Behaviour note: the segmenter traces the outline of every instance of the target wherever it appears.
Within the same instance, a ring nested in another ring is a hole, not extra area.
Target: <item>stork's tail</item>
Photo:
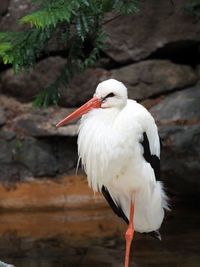
[[[161,181],[158,181],[157,183],[160,187],[161,196],[162,200],[162,205],[163,209],[168,210],[166,211],[171,211],[171,209],[169,203],[169,199],[166,193],[165,192],[163,184]]]
[[[147,234],[155,238],[156,239],[161,241],[162,239],[161,235],[159,231],[153,231],[145,233],[142,234]]]

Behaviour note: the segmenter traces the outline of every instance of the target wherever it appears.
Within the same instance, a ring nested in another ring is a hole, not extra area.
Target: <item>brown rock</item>
[[[117,62],[136,61],[146,58],[152,53],[159,49],[164,47],[168,44],[174,44],[179,42],[183,43],[185,41],[196,41],[200,34],[200,24],[195,16],[193,16],[184,11],[185,6],[188,0],[179,0],[175,1],[173,6],[170,1],[160,0],[158,5],[158,0],[153,0],[151,1],[142,1],[140,7],[140,13],[122,16],[112,21],[105,26],[106,29],[110,34],[106,44],[106,49],[104,52]]]
[[[1,163],[5,164],[10,163],[12,159],[12,151],[10,150],[8,145],[6,141],[2,138],[0,138],[0,148],[1,146],[0,153],[0,163],[3,164]]]
[[[23,26],[19,24],[19,20],[24,16],[36,10],[36,5],[31,5],[32,1],[30,0],[17,0],[19,1],[13,0],[7,1],[3,0],[4,4],[4,11],[8,4],[8,3],[5,2],[9,2],[9,6],[7,12],[6,16],[3,17],[1,21],[0,26],[1,31],[16,31],[21,30],[27,26],[23,25]],[[2,4],[2,0],[1,1],[1,6]]]
[[[156,105],[166,97],[163,95],[160,96],[152,99],[147,99],[139,103],[142,104],[146,109],[150,110],[149,109]]]
[[[6,12],[8,8],[10,0],[1,0],[0,11],[0,17],[4,15]]]
[[[12,127],[19,135],[17,136],[32,136],[37,137],[60,136],[77,136],[78,127],[77,120],[74,121],[62,127],[56,128],[56,124],[67,116],[74,111],[74,109],[60,108],[56,106],[50,107],[46,110],[42,108],[35,110],[30,105],[25,104],[21,106],[21,112],[14,119],[10,121]]]
[[[161,155],[161,164],[162,176],[168,189],[175,194],[198,196],[200,189],[200,183],[199,179],[200,167],[199,163],[200,155],[200,89],[198,86],[172,93],[152,108],[150,110],[157,122],[161,138],[163,142],[163,149]]]
[[[151,112],[156,120],[156,121],[161,122],[165,122],[169,123],[173,121],[178,121],[179,119],[183,120],[187,120],[191,119],[195,117],[200,118],[200,89],[199,85],[194,87],[188,88],[184,90],[178,91],[173,93],[160,102],[155,106],[151,109]]]
[[[30,104],[21,104],[12,98],[1,95],[0,98],[0,106],[5,112],[7,116],[6,122],[0,129],[0,141],[1,145],[0,154],[0,181],[14,182],[25,179],[31,176],[54,176],[60,173],[68,173],[77,166],[77,135],[78,125],[76,121],[66,126],[57,128],[55,125],[70,113],[71,113],[73,109],[60,108],[56,106],[53,106],[46,110],[41,108],[37,110],[33,109]]]
[[[6,117],[4,109],[0,106],[0,126],[4,124],[6,120]]]
[[[62,96],[59,102],[60,106],[70,107],[79,106],[90,99],[92,97],[99,82],[101,82],[103,77],[107,75],[107,71],[106,71],[102,69],[98,68],[96,69],[89,69],[82,73],[78,75],[76,75],[70,84],[69,88],[65,89],[62,90]]]
[[[51,141],[37,139],[30,136],[25,136],[24,138],[19,141],[17,140],[13,140],[9,143],[9,147],[12,152],[12,157],[14,161],[30,170],[33,175],[38,177],[39,176],[55,176],[58,172],[59,164],[58,166],[58,161],[55,154],[53,149],[53,145]],[[68,164],[66,161],[66,165]]]
[[[129,94],[129,98],[140,100],[143,99],[160,94],[164,92],[170,91],[174,89],[180,88],[184,88],[191,85],[195,84],[197,81],[197,75],[190,66],[182,65],[175,64],[167,60],[148,60],[137,63],[129,65],[128,66],[113,70],[110,73],[110,77],[114,78],[123,82],[127,86]]]
[[[30,70],[30,75],[26,74],[25,71],[16,76],[14,74],[12,69],[7,70],[1,74],[0,78],[1,80],[3,93],[14,96],[19,100],[23,102],[33,101],[35,96],[40,90],[45,88],[55,81],[59,75],[61,70],[64,66],[66,59],[56,56],[58,57],[50,57],[39,62],[35,66],[34,70]],[[98,69],[89,69],[85,71],[85,72],[75,76],[71,82],[68,88],[61,88],[62,97],[59,102],[60,105],[66,107],[72,107],[80,105],[92,97],[96,88],[102,77],[106,72],[105,70],[96,68]]]
[[[21,101],[33,101],[35,96],[40,90],[45,88],[49,86],[53,82],[54,82],[60,73],[60,70],[64,67],[65,59],[58,57],[50,57],[43,60],[36,64],[35,69],[30,70],[29,76],[24,70],[18,76],[14,75],[13,70],[9,69],[1,74],[2,90],[5,93],[16,97]]]

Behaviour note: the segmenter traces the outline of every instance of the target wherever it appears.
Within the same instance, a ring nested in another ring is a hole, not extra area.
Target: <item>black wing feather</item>
[[[128,219],[125,215],[121,207],[119,206],[121,205],[116,205],[116,204],[113,200],[108,190],[105,186],[102,186],[102,187],[101,191],[108,203],[112,209],[118,216],[123,218],[126,223],[129,224],[129,220]]]
[[[158,156],[154,155],[151,154],[148,138],[146,132],[144,132],[143,135],[143,141],[142,139],[141,143],[144,149],[144,151],[143,155],[145,159],[149,164],[150,162],[150,164],[153,169],[155,174],[156,180],[160,180],[160,160]]]

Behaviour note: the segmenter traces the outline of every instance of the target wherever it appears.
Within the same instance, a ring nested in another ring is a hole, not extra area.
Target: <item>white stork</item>
[[[128,267],[130,248],[133,237],[134,230],[141,233],[148,233],[158,239],[162,239],[158,230],[162,223],[164,216],[164,209],[168,209],[166,193],[163,191],[162,184],[159,180],[160,172],[160,141],[156,124],[152,116],[144,107],[133,100],[127,99],[127,89],[122,82],[112,79],[100,83],[97,87],[93,98],[55,126],[60,126],[76,118],[82,116],[78,136],[78,152],[86,173],[89,185],[95,191],[101,191],[111,207],[118,216],[123,218],[129,226],[125,236],[126,238],[126,246],[125,267]]]

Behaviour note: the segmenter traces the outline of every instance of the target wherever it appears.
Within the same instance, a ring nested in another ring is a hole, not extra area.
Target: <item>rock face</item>
[[[162,163],[162,176],[170,192],[188,195],[200,193],[199,173],[200,145],[200,103],[199,94],[200,74],[199,47],[200,25],[198,17],[185,12],[185,6],[188,0],[175,0],[173,5],[167,0],[152,1],[141,1],[140,13],[119,17],[104,24],[105,28],[110,34],[106,44],[107,48],[102,52],[103,58],[97,62],[96,67],[89,69],[84,73],[75,76],[67,90],[60,88],[62,95],[59,103],[60,107],[51,106],[48,110],[39,109],[35,111],[29,102],[33,101],[35,95],[43,88],[48,86],[56,79],[66,62],[64,50],[55,41],[56,37],[49,44],[50,55],[40,60],[36,65],[35,70],[31,70],[29,76],[24,72],[15,77],[9,66],[0,66],[0,182],[13,183],[30,180],[34,177],[41,179],[48,177],[52,178],[68,174],[75,171],[77,160],[77,140],[78,122],[74,121],[66,126],[56,129],[55,125],[73,111],[75,107],[79,106],[91,98],[98,83],[109,78],[114,78],[125,83],[129,91],[129,97],[140,101],[149,108],[156,119],[163,142]],[[25,25],[18,26],[17,22],[23,16],[33,11],[37,7],[31,5],[31,1],[21,0],[4,0],[0,6],[0,31],[11,30],[18,30],[29,26]],[[108,20],[115,14],[109,14]]]
[[[61,69],[63,68],[67,60],[59,56],[46,58],[35,65],[35,69],[30,71],[29,75],[24,71],[16,76],[12,69],[8,69],[0,74],[0,79],[2,86],[2,90],[4,94],[10,95],[15,97],[22,102],[33,101],[36,94],[41,91],[41,89],[45,88],[55,81],[59,74]],[[62,97],[60,100],[59,105],[66,107],[73,107],[78,106],[82,104],[90,98],[91,98],[93,94],[96,87],[101,80],[103,76],[107,74],[105,70],[97,68],[98,69],[89,69],[80,75],[76,75],[70,84],[69,88],[65,89],[61,88]]]
[[[197,76],[193,69],[190,66],[174,64],[167,60],[148,60],[133,64],[111,71],[110,74],[111,77],[119,80],[126,84],[129,90],[129,98],[139,100],[143,99],[176,89],[185,88],[196,83],[197,81]]]
[[[7,11],[6,15],[3,17],[0,23],[0,27],[1,31],[13,31],[20,30],[25,27],[23,26],[18,24],[20,23],[18,23],[21,18],[29,13],[33,12],[35,10],[36,6],[32,6],[31,4],[31,0],[10,0],[8,1],[5,0],[1,1],[1,7],[4,11],[3,15]],[[2,4],[3,1],[3,6]],[[9,7],[8,5],[9,3]],[[7,8],[8,6],[8,10]]]
[[[151,109],[151,112],[157,120],[161,137],[164,146],[162,156],[162,174],[164,179],[172,192],[182,194],[186,193],[193,195],[198,194],[200,190],[200,182],[199,178],[200,168],[199,162],[200,158],[200,87],[196,86],[182,91],[173,93]]]
[[[196,37],[200,35],[200,24],[198,23],[198,19],[184,11],[185,6],[188,1],[186,0],[176,0],[173,6],[170,1],[160,0],[159,3],[155,0],[151,1],[141,1],[140,12],[138,15],[134,14],[127,16],[122,16],[106,24],[106,29],[110,34],[105,52],[107,54],[114,60],[118,62],[124,62],[137,61],[146,58],[157,50],[167,47],[170,49],[169,44],[171,44],[178,53],[182,42],[195,42]],[[179,42],[180,46],[177,46]]]
[[[2,2],[1,0],[0,11],[0,19],[1,17],[1,16],[5,15],[5,14],[7,11],[9,5],[9,1],[11,0],[3,0]]]
[[[125,83],[129,90],[129,97],[137,100],[141,100],[180,88],[185,88],[196,83],[198,79],[198,70],[196,73],[190,66],[186,65],[175,64],[167,60],[147,60],[135,64],[131,64],[121,68],[108,71],[101,69],[89,69],[85,72],[75,77],[70,84],[70,87],[66,89],[61,89],[62,95],[59,104],[65,107],[72,107],[79,106],[91,98],[98,83],[107,78],[115,78]],[[28,76],[24,71],[17,76],[15,76],[12,69],[8,69],[0,74],[0,78],[2,86],[3,93],[14,96],[19,100],[23,102],[32,101],[38,92],[52,83],[56,79],[59,74],[60,70],[64,67],[65,59],[58,57],[49,57],[36,64],[36,70],[31,70]]]
[[[59,74],[61,69],[64,67],[65,61],[63,58],[56,56],[58,57],[50,57],[46,59],[42,60],[38,63],[35,65],[36,71],[32,70],[31,69],[29,75],[24,71],[18,75],[14,75],[12,68],[7,70],[0,75],[2,86],[3,93],[14,96],[23,102],[28,101],[33,101],[36,94],[42,89],[49,86],[52,82],[53,83]]]
[[[104,76],[107,75],[107,71],[104,70],[99,68],[95,68],[97,69],[89,69],[79,75],[76,75],[70,84],[69,88],[65,89],[62,89],[62,96],[59,103],[61,106],[68,107],[76,107],[81,105],[87,101],[92,97],[97,86],[99,82],[101,82]]]
[[[0,99],[0,104],[2,109],[8,116],[6,123],[0,128],[0,143],[1,147],[0,154],[0,161],[1,173],[0,180],[10,182],[18,181],[22,179],[34,176],[53,176],[70,170],[76,168],[77,160],[77,149],[76,140],[78,125],[72,124],[56,130],[55,124],[58,122],[68,114],[72,112],[72,109],[60,109],[57,107],[53,107],[47,110],[34,110],[30,104],[23,104],[10,98],[3,96]]]
[[[161,102],[156,106],[151,109],[151,111],[158,122],[164,123],[175,122],[179,120],[191,122],[191,124],[193,123],[192,119],[197,119],[197,121],[200,117],[200,89],[199,85],[194,87],[190,88],[176,92],[170,95]]]
[[[0,109],[0,126],[4,124],[6,120],[6,116],[3,108],[1,106]]]

